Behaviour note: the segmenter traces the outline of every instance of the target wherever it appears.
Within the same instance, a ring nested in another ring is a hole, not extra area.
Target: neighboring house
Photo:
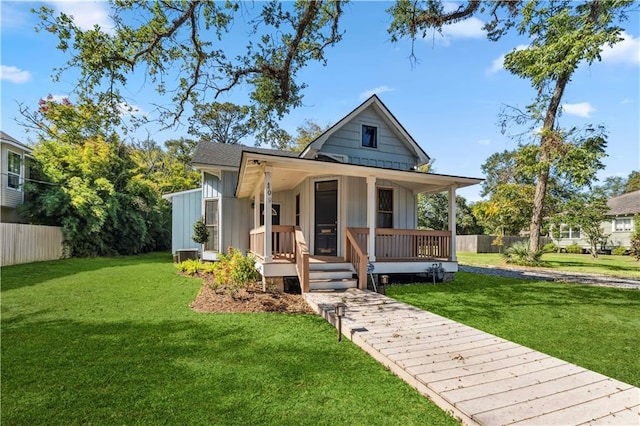
[[[24,201],[24,184],[29,174],[28,159],[30,159],[31,148],[3,132],[0,130],[0,171],[1,175],[0,200],[0,222],[13,223],[26,223],[26,220],[18,214],[17,209]]]
[[[607,202],[609,209],[606,220],[602,222],[601,227],[604,233],[608,237],[602,249],[607,251],[617,247],[630,248],[631,235],[634,231],[634,216],[640,213],[640,190],[610,198]],[[562,248],[575,244],[579,245],[587,252],[591,247],[579,228],[572,228],[562,224],[561,229],[560,239],[555,243]]]
[[[429,162],[429,157],[375,94],[318,137],[300,153],[207,142],[201,142],[194,153],[193,166],[202,171],[202,214],[211,238],[203,248],[202,259],[214,260],[230,246],[255,255],[257,268],[266,281],[275,281],[281,288],[283,277],[298,276],[303,291],[328,288],[365,287],[369,267],[374,274],[419,273],[436,270],[450,277],[458,270],[455,241],[455,201],[448,205],[449,231],[417,231],[417,196],[421,193],[448,192],[450,201],[455,199],[456,189],[479,183],[482,179],[417,172],[417,168]]]

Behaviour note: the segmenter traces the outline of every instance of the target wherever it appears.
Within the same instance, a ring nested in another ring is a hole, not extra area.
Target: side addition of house
[[[194,155],[193,166],[202,171],[201,214],[209,231],[210,239],[202,249],[202,258],[213,260],[230,246],[254,254],[256,266],[266,281],[282,282],[283,277],[298,277],[303,291],[356,287],[365,288],[368,272],[376,274],[421,273],[436,267],[450,278],[457,270],[455,239],[455,192],[459,188],[479,183],[482,179],[417,172],[420,166],[429,162],[429,157],[375,94],[318,137],[300,153],[207,142],[200,143]],[[449,192],[449,231],[417,230],[417,194]]]

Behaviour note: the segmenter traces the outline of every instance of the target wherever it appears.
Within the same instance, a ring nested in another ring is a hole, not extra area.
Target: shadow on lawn
[[[94,324],[71,321],[33,322],[25,323],[18,319],[3,325],[2,366],[3,402],[1,407],[3,423],[12,424],[117,424],[196,424],[278,424],[298,418],[320,423],[324,420],[322,397],[331,400],[330,387],[343,387],[348,392],[349,378],[338,378],[335,383],[328,383],[327,368],[337,362],[353,362],[353,352],[343,345],[327,344],[323,347],[307,344],[293,333],[270,332],[263,327],[272,320],[260,315],[249,321],[232,321],[230,316],[214,325],[192,321],[168,321],[156,324],[128,322]],[[296,413],[294,399],[306,397],[318,398],[317,413]],[[317,322],[320,336],[334,337],[322,330],[320,318],[310,317],[299,321]],[[282,411],[290,405],[291,412]]]
[[[58,260],[2,267],[2,282],[1,291],[10,290],[39,284],[45,281],[61,278],[83,272],[88,272],[108,268],[158,263],[172,263],[170,252],[160,252],[129,256],[82,258],[62,259]]]

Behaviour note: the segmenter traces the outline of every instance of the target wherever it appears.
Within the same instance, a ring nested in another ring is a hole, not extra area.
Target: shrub
[[[506,249],[503,255],[505,258],[507,263],[524,266],[538,266],[542,265],[541,257],[543,253],[543,250],[537,250],[531,257],[530,255],[529,246],[527,241],[521,241],[515,243]]]
[[[577,244],[574,243],[566,247],[565,249],[567,253],[576,254],[583,254],[582,247]]]
[[[193,241],[199,244],[204,244],[208,241],[209,237],[209,233],[204,222],[204,218],[200,218],[199,220],[194,223],[193,228],[194,234],[192,237]]]
[[[241,252],[230,247],[227,255],[220,254],[217,262],[212,264],[212,270],[214,275],[212,284],[216,287],[225,287],[231,294],[235,294],[240,288],[245,287],[250,283],[255,281],[258,276],[257,270],[255,268],[255,262],[253,256],[243,256]]]
[[[612,250],[612,254],[615,255],[624,255],[627,253],[627,249],[625,247],[621,246],[617,246]]]
[[[634,231],[631,236],[630,254],[638,261],[640,261],[640,214],[634,215]]]
[[[551,242],[549,242],[543,246],[542,251],[544,253],[553,253],[558,251],[558,247],[555,243]]]
[[[190,275],[194,275],[199,272],[200,272],[204,265],[197,259],[188,259],[184,261],[175,265],[178,270],[186,273]]]

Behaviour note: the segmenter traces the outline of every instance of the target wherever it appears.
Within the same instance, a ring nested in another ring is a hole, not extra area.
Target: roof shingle
[[[640,213],[640,190],[630,192],[622,195],[610,198],[607,203],[610,209],[608,213],[610,215],[625,215],[636,214]]]
[[[194,152],[192,163],[198,165],[202,165],[223,166],[239,168],[240,166],[241,156],[243,151],[265,154],[275,155],[287,157],[298,157],[300,153],[296,152],[264,148],[253,147],[236,144],[226,144],[211,142],[201,141],[197,146]]]

